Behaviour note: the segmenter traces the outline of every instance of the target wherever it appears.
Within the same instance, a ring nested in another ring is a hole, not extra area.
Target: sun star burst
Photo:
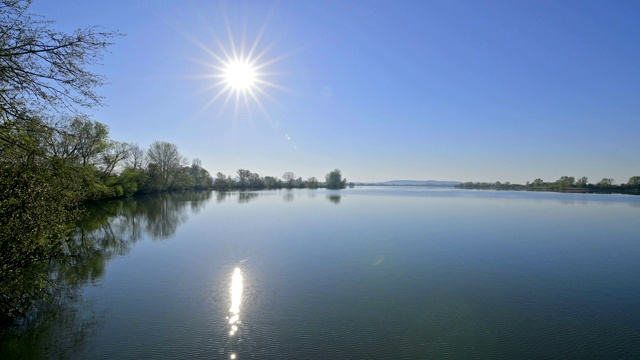
[[[273,58],[268,57],[271,46],[264,47],[260,45],[266,27],[266,23],[257,35],[251,46],[247,46],[246,39],[246,34],[242,34],[240,43],[236,42],[229,25],[227,23],[228,45],[224,45],[218,39],[214,39],[218,49],[216,50],[194,39],[195,43],[212,57],[211,61],[196,61],[209,68],[208,73],[198,77],[216,80],[207,86],[205,90],[213,90],[214,94],[202,108],[201,113],[205,111],[213,105],[222,103],[219,109],[219,117],[224,112],[230,102],[234,104],[234,118],[238,119],[240,110],[247,113],[250,118],[256,106],[267,120],[269,116],[263,104],[265,98],[275,103],[277,102],[268,94],[268,89],[289,90],[276,84],[270,79],[274,74],[273,70],[267,71],[274,64],[289,56],[289,54]]]

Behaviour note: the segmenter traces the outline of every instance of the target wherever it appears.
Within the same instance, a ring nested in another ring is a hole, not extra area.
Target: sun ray
[[[229,24],[229,20],[225,15],[225,23],[227,31],[227,34],[229,38],[229,42],[231,47],[231,57],[229,58],[234,59],[234,60],[238,58],[238,54],[237,54],[235,41],[233,35],[233,31],[232,33],[230,22]]]
[[[239,115],[260,114],[271,123],[268,112],[268,102],[283,107],[275,99],[273,90],[284,91],[292,91],[277,83],[277,78],[281,72],[275,70],[275,65],[290,56],[291,52],[281,56],[274,50],[280,37],[276,35],[275,40],[267,31],[274,18],[278,5],[276,0],[261,21],[251,22],[246,18],[241,19],[241,24],[228,16],[223,9],[221,13],[222,20],[220,33],[216,37],[214,27],[210,28],[209,37],[205,38],[191,32],[170,18],[162,18],[166,23],[186,40],[202,51],[206,58],[193,59],[189,60],[205,69],[204,73],[195,75],[184,75],[177,77],[183,79],[193,79],[209,82],[196,92],[211,94],[193,114],[194,119],[199,117],[216,107],[217,119],[221,118],[227,111],[231,112],[237,121]],[[244,68],[245,74],[231,75],[235,67]],[[205,14],[199,14],[204,22],[209,20]],[[249,30],[255,29],[254,24],[259,27],[253,35]]]
[[[275,99],[268,94],[265,90],[258,88],[255,89],[255,90],[260,93],[260,94],[268,99],[274,103],[278,104]]]
[[[258,79],[256,82],[267,87],[272,88],[283,91],[291,91],[290,89],[276,84],[274,83]]]
[[[247,56],[252,59],[254,53],[257,49],[260,42],[265,33],[269,23],[270,23],[273,16],[276,8],[276,4],[274,3],[269,11],[266,16],[251,47]]]
[[[265,118],[269,120],[270,124],[272,122],[271,119],[271,118],[266,110],[262,104],[258,96],[254,95],[256,94],[252,92],[252,96],[258,107]],[[269,96],[266,97],[270,98]]]

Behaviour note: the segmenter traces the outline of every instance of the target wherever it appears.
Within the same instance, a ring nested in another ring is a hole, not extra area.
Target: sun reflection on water
[[[232,332],[237,331],[237,326],[235,324],[240,322],[240,307],[242,298],[243,286],[243,280],[242,273],[240,268],[235,268],[233,273],[231,287],[231,306],[230,311],[232,315],[229,319],[229,324],[233,325],[231,326]]]
[[[231,296],[231,306],[229,310],[230,314],[226,317],[230,326],[229,335],[231,342],[231,344],[235,344],[237,340],[231,340],[235,338],[239,329],[240,322],[240,308],[242,299],[243,287],[243,276],[240,268],[236,267],[233,272],[231,282],[230,294]],[[231,345],[230,351],[231,349],[230,358],[233,359],[237,359],[236,345]]]

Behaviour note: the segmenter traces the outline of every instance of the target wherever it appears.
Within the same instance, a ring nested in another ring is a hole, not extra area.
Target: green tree
[[[556,185],[561,188],[572,187],[575,181],[575,178],[570,176],[563,176],[558,180],[556,181]]]
[[[129,144],[129,156],[126,160],[126,166],[130,168],[137,169],[143,169],[145,166],[145,151],[137,144]]]
[[[244,169],[241,169],[237,170],[238,179],[239,179],[238,185],[243,188],[249,186],[249,180],[251,175],[251,171],[249,170]]]
[[[139,169],[131,167],[126,167],[123,171],[118,177],[117,182],[122,187],[124,196],[131,196],[135,194],[144,187],[143,186],[147,181],[147,174]]]
[[[47,263],[56,259],[64,252],[63,243],[71,229],[68,225],[77,215],[76,206],[88,196],[83,186],[85,168],[72,160],[75,156],[86,164],[93,154],[76,149],[74,154],[66,153],[60,156],[49,148],[44,140],[67,132],[74,133],[87,123],[78,109],[100,105],[101,99],[94,89],[103,83],[103,77],[88,70],[100,62],[102,51],[110,44],[109,40],[118,33],[99,31],[95,28],[79,29],[70,34],[51,30],[52,22],[27,12],[31,1],[0,0],[0,317],[11,318],[27,314],[32,300],[50,293],[47,280],[43,279],[39,270]],[[69,129],[52,126],[45,120],[49,114],[59,114],[70,113],[76,116]],[[79,139],[69,136],[64,139],[73,142]]]
[[[62,254],[62,241],[70,230],[69,223],[76,218],[77,212],[72,210],[81,200],[79,185],[68,163],[62,160],[42,161],[33,161],[25,156],[8,162],[3,156],[0,161],[0,228],[0,295],[0,319],[6,316],[10,318],[24,316],[31,310],[30,301],[46,295],[44,280],[40,278],[39,267]]]
[[[597,186],[605,188],[611,187],[613,185],[614,179],[608,178],[603,178],[599,183],[598,181]]]
[[[339,169],[335,169],[329,173],[325,176],[326,182],[326,187],[329,189],[344,189],[346,186],[347,179],[342,179],[342,175],[340,170]]]
[[[106,149],[100,154],[100,161],[99,166],[101,170],[104,177],[108,177],[112,175],[117,166],[127,160],[131,153],[130,151],[131,147],[128,143],[115,141],[108,141]]]
[[[640,176],[633,176],[631,177],[630,177],[627,183],[628,186],[636,187],[640,187]]]
[[[108,139],[109,131],[107,126],[96,121],[92,121],[87,118],[79,117],[75,117],[71,123],[70,128],[72,136],[76,139],[75,147],[82,165],[87,165],[95,163],[97,156],[106,150],[109,146]]]
[[[148,163],[146,168],[144,172],[146,176],[146,180],[140,189],[141,192],[144,193],[158,192],[163,190],[163,180],[158,165],[154,163]]]
[[[585,176],[584,176],[575,182],[575,186],[582,188],[586,188],[588,184],[588,178]]]
[[[282,179],[286,182],[288,188],[294,187],[293,186],[293,182],[295,178],[295,174],[289,170],[282,175]]]
[[[538,178],[534,180],[531,185],[534,187],[543,187],[544,185],[544,181],[542,179]]]
[[[264,188],[264,182],[260,175],[256,173],[251,173],[249,176],[248,180],[248,184],[250,188],[255,189],[259,189]]]
[[[278,185],[278,179],[274,177],[270,176],[265,176],[264,179],[263,178],[265,188],[270,189],[276,188]]]
[[[171,183],[169,186],[169,190],[185,190],[194,188],[196,185],[196,181],[192,175],[191,171],[191,167],[185,166],[176,171],[174,175]]]
[[[307,179],[306,186],[311,189],[315,189],[318,188],[318,181],[316,177],[311,177]]]
[[[216,173],[216,178],[213,185],[216,189],[221,190],[225,190],[229,188],[230,184],[227,180],[227,179],[226,175],[220,172]]]
[[[149,175],[156,186],[153,187],[158,190],[167,190],[172,186],[183,165],[187,163],[187,159],[180,154],[176,145],[174,144],[162,141],[154,141],[149,148],[147,152],[147,160],[150,168]]]
[[[193,178],[195,182],[193,187],[199,189],[207,189],[213,187],[213,180],[211,176],[207,170],[203,168],[200,160],[196,158],[192,162],[190,170],[190,174]]]
[[[98,159],[99,155],[109,148],[109,130],[107,126],[99,122],[91,120],[85,116],[78,116],[73,118],[65,117],[55,122],[49,122],[47,127],[41,132],[43,139],[42,141],[49,156],[77,161],[83,165],[87,165],[94,164]]]

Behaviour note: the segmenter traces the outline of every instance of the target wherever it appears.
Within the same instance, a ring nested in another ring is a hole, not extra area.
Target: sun
[[[200,41],[191,37],[189,38],[210,56],[211,60],[195,60],[207,68],[207,73],[195,77],[205,79],[210,83],[202,90],[214,93],[200,111],[204,112],[215,104],[219,104],[219,117],[223,114],[229,103],[233,103],[234,119],[239,118],[239,112],[243,112],[251,117],[256,107],[268,120],[270,117],[263,103],[264,98],[277,104],[273,97],[269,94],[270,90],[288,91],[288,89],[275,83],[277,72],[271,67],[292,54],[285,54],[275,57],[269,55],[272,46],[261,46],[260,41],[263,37],[266,26],[265,24],[251,45],[247,45],[247,34],[242,33],[240,42],[233,35],[229,25],[227,26],[228,42],[226,46],[219,39],[214,38],[217,48],[206,45]]]
[[[244,92],[249,91],[256,87],[259,80],[257,77],[257,69],[249,61],[236,59],[234,60],[225,62],[223,71],[225,84],[228,86],[230,90],[237,92]]]

